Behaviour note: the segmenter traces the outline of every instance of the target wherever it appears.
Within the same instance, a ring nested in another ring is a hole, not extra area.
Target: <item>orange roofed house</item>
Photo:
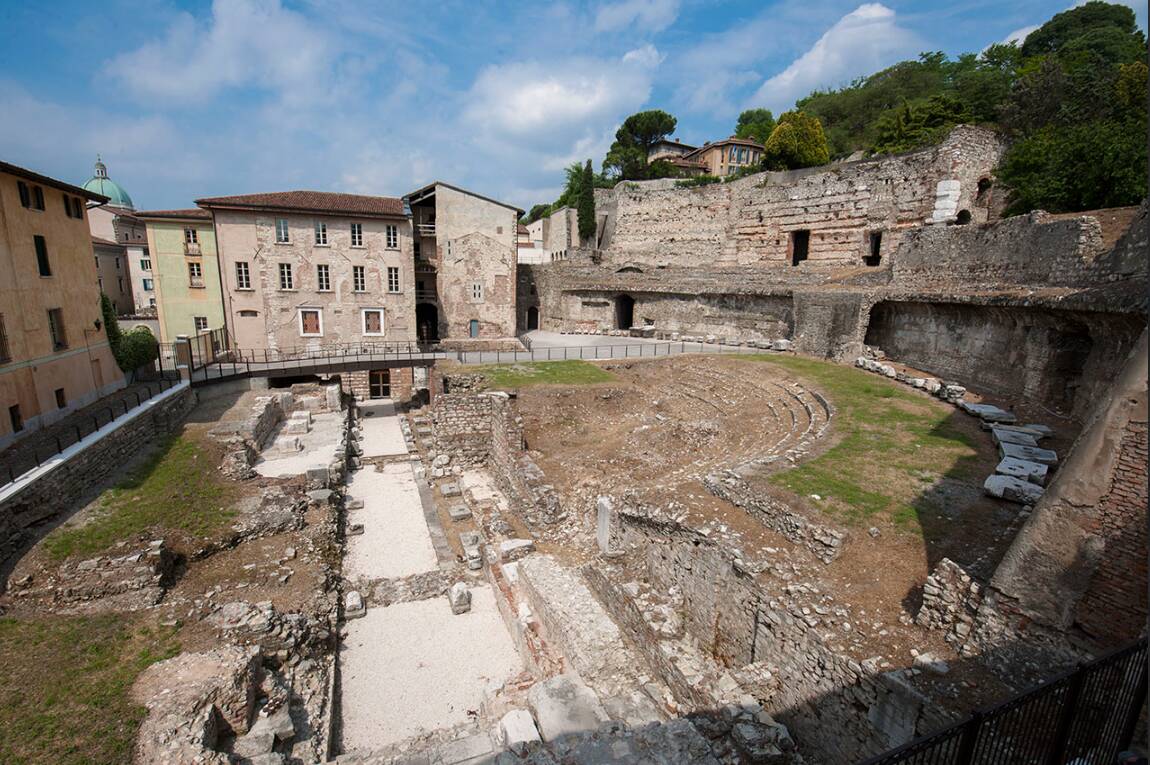
[[[20,433],[47,425],[73,410],[126,385],[111,351],[101,312],[96,260],[87,219],[89,202],[106,203],[106,196],[0,161],[0,447],[17,439]]]

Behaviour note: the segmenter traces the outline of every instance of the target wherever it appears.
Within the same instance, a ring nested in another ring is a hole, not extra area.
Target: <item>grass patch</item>
[[[219,528],[235,515],[230,505],[238,489],[220,475],[214,462],[194,439],[187,436],[176,436],[168,440],[150,457],[113,488],[102,493],[94,517],[81,525],[63,525],[48,535],[43,542],[44,549],[57,560],[72,556],[89,556],[102,552],[121,540],[129,539],[149,530],[176,530],[203,537]]]
[[[881,518],[914,534],[923,533],[914,501],[923,491],[923,476],[949,476],[955,478],[976,478],[986,445],[956,426],[953,418],[960,416],[948,407],[940,407],[918,395],[855,368],[806,358],[766,355],[736,357],[780,366],[806,379],[825,393],[836,409],[835,429],[842,437],[833,448],[797,467],[772,474],[771,482],[799,495],[820,495],[820,507],[851,525],[866,526]]]
[[[484,375],[492,386],[504,388],[517,388],[530,385],[549,384],[576,385],[608,382],[615,379],[614,375],[593,364],[578,360],[566,360],[562,361],[521,363],[480,367],[476,371]]]
[[[10,765],[48,763],[56,765],[119,765],[130,762],[134,740],[146,709],[131,702],[128,693],[137,676],[152,663],[173,656],[178,650],[170,630],[152,630],[120,614],[89,617],[54,617],[29,620],[0,618],[0,714],[0,761]]]

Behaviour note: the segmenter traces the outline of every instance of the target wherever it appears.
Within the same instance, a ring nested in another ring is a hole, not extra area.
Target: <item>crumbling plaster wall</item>
[[[756,266],[791,269],[790,231],[810,230],[809,259],[798,267],[803,270],[862,265],[862,257],[869,253],[869,233],[882,231],[881,253],[887,255],[896,248],[902,229],[934,220],[953,220],[958,210],[968,210],[976,223],[989,219],[989,196],[979,194],[979,180],[990,179],[1003,149],[1000,139],[990,130],[962,125],[937,146],[910,154],[782,173],[762,173],[732,182],[687,189],[676,187],[674,181],[624,182],[597,196],[597,208],[614,210],[614,217],[607,215],[610,236],[601,236],[604,264],[638,263],[669,266]]]
[[[439,184],[435,192],[435,220],[438,261],[437,286],[439,301],[439,333],[442,338],[461,340],[469,338],[470,320],[479,320],[479,338],[513,337],[516,326],[517,213],[513,208]],[[481,284],[482,297],[475,297],[472,287]]]

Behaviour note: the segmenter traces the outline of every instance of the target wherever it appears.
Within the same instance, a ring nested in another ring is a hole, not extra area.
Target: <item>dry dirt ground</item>
[[[861,371],[827,363],[779,357],[778,362],[714,356],[701,363],[698,356],[602,364],[616,379],[595,385],[523,387],[517,394],[529,449],[562,497],[564,507],[584,513],[589,526],[596,495],[631,491],[641,501],[688,511],[691,520],[740,534],[744,548],[779,562],[768,575],[806,584],[850,612],[854,630],[838,647],[860,658],[883,656],[899,667],[911,663],[910,648],[949,652],[939,637],[908,623],[918,609],[921,585],[942,556],[989,574],[1022,523],[1018,506],[983,496],[980,484],[998,462],[994,444],[974,419],[926,394]],[[808,425],[792,393],[823,395],[836,410],[823,437],[805,440],[806,453],[793,462],[782,459],[768,465],[754,487],[848,531],[844,551],[832,564],[823,564],[731,503],[710,495],[700,481],[706,475],[769,452],[777,454],[796,443],[795,433]],[[972,684],[996,685],[974,669],[963,677]],[[588,550],[557,549],[548,551],[580,559]]]

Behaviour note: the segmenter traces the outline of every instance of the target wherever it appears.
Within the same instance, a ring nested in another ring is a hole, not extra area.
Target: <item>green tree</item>
[[[158,358],[159,354],[159,345],[153,334],[145,327],[138,327],[123,334],[116,357],[117,363],[123,371],[134,375],[136,371]]]
[[[548,215],[551,209],[551,204],[541,203],[532,206],[528,213],[522,217],[520,222],[524,225],[528,225]]]
[[[876,140],[873,150],[877,153],[896,153],[909,151],[936,143],[948,133],[955,125],[971,121],[971,114],[958,99],[948,95],[935,95],[924,101],[905,103],[901,109],[889,111],[878,119]]]
[[[1078,7],[1057,14],[1039,28],[1027,36],[1021,47],[1021,56],[1030,57],[1068,52],[1090,48],[1122,55],[1128,46],[1117,41],[1122,37],[1130,41],[1140,41],[1145,46],[1145,38],[1137,27],[1134,11],[1130,7],[1093,0]],[[1128,59],[1120,61],[1112,59],[1113,63],[1128,63]]]
[[[587,159],[583,172],[581,186],[578,199],[578,229],[581,242],[585,243],[594,239],[597,226],[594,196],[595,184],[593,167],[590,159]]]
[[[829,150],[827,141],[818,118],[800,111],[793,111],[783,113],[765,145],[763,165],[768,170],[781,170],[802,168],[826,164],[829,160]]]
[[[616,132],[615,140],[608,151],[603,163],[604,172],[618,180],[642,180],[651,177],[648,166],[648,155],[653,146],[674,132],[677,122],[673,116],[661,110],[649,110],[630,115]]]
[[[121,333],[112,301],[107,294],[101,292],[101,309],[102,319],[108,341],[114,356],[116,355],[121,342]]]
[[[775,127],[776,123],[771,111],[766,109],[750,109],[742,112],[738,118],[734,135],[739,138],[753,140],[764,145]]]

